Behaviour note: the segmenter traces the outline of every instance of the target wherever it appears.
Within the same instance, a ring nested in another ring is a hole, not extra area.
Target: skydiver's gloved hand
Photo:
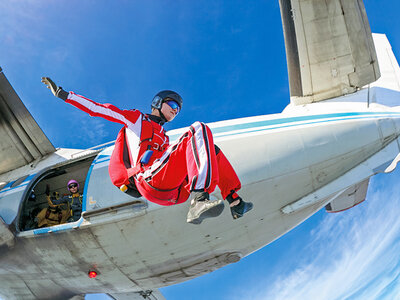
[[[41,80],[51,91],[53,94],[55,96],[65,101],[66,99],[67,101],[68,92],[67,92],[62,89],[63,88],[58,86],[48,77],[42,77]]]

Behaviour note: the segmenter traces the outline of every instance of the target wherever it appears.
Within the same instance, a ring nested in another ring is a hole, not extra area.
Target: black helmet
[[[181,111],[183,102],[181,96],[177,93],[173,91],[169,90],[163,90],[156,94],[153,99],[151,104],[151,108],[154,109],[161,110],[162,104],[166,100],[164,99],[169,98],[173,100],[179,105]]]

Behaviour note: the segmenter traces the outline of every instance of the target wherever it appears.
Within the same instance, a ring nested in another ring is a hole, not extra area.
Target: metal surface
[[[165,299],[161,293],[157,290],[147,290],[143,291],[130,293],[118,293],[108,294],[112,299],[119,300],[165,300]]]
[[[378,79],[380,74],[371,33],[364,5],[362,0],[280,0],[281,12],[283,23],[288,66],[291,97],[292,103],[297,104],[311,103],[353,93],[362,87]]]
[[[9,228],[2,218],[0,218],[0,247],[5,246],[10,247],[14,246],[14,235]]]
[[[0,68],[0,155],[1,159],[0,164],[0,174],[20,167],[39,159],[46,155],[55,151],[54,147],[47,138],[32,117],[6,78]]]
[[[329,203],[325,208],[327,212],[340,212],[351,208],[357,205],[365,200],[369,183],[369,179],[362,182],[348,188],[342,192]]]
[[[229,158],[237,170],[243,184],[241,196],[253,202],[256,208],[245,218],[233,221],[227,208],[219,218],[208,220],[198,227],[185,222],[189,202],[167,208],[150,203],[142,205],[141,199],[125,201],[125,195],[116,188],[110,188],[100,178],[106,178],[110,150],[106,149],[94,160],[86,180],[85,200],[87,204],[91,201],[99,206],[95,209],[89,209],[78,222],[18,233],[13,251],[3,249],[0,258],[0,279],[4,287],[0,291],[8,299],[21,292],[22,287],[14,287],[18,281],[32,294],[25,294],[24,299],[46,299],[68,297],[75,294],[100,292],[109,293],[145,291],[191,279],[236,261],[274,240],[295,226],[331,200],[322,197],[333,193],[328,191],[312,203],[290,214],[284,214],[280,211],[284,206],[324,188],[340,191],[352,184],[349,180],[342,180],[330,188],[330,184],[376,155],[382,155],[389,164],[400,153],[396,140],[400,126],[400,113],[368,110],[365,106],[356,113],[344,112],[334,113],[320,110],[320,115],[286,116],[281,114],[235,120],[210,124],[217,143]],[[384,172],[388,165],[373,159],[368,165],[370,169]],[[99,274],[95,279],[88,278],[87,272],[94,268]],[[245,154],[249,143],[253,148],[251,159]],[[359,176],[370,177],[370,173],[360,171]],[[43,286],[52,286],[52,294]],[[291,182],[291,189],[287,189],[287,182]],[[108,205],[106,199],[114,199]]]

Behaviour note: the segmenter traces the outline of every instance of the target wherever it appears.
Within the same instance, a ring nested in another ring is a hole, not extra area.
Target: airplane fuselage
[[[94,157],[86,176],[83,199],[83,216],[78,222],[37,229],[23,230],[18,226],[24,199],[21,199],[16,211],[7,213],[9,223],[15,224],[17,232],[14,244],[10,247],[5,244],[0,248],[0,281],[9,286],[22,279],[28,288],[26,294],[19,297],[26,299],[31,298],[30,293],[39,298],[52,298],[80,293],[137,291],[156,288],[191,279],[236,261],[273,241],[303,221],[329,202],[339,193],[379,172],[384,172],[399,152],[400,114],[396,108],[392,109],[378,105],[367,106],[361,103],[334,111],[332,103],[320,103],[316,114],[306,109],[301,113],[293,114],[289,111],[279,114],[225,121],[209,124],[214,134],[215,142],[225,153],[236,170],[242,182],[241,197],[254,203],[254,210],[241,219],[233,220],[227,206],[220,217],[207,220],[199,226],[185,223],[189,202],[168,207],[160,206],[141,198],[137,199],[127,196],[112,185],[108,176],[108,164],[113,147],[106,148]],[[0,209],[18,189],[31,190],[36,183],[38,170],[34,170],[21,186],[4,188],[0,192]],[[176,139],[185,129],[168,132],[172,140]],[[92,279],[87,276],[88,270],[97,270],[98,278]],[[43,294],[43,286],[52,285],[51,293]],[[220,197],[218,190],[214,194]]]

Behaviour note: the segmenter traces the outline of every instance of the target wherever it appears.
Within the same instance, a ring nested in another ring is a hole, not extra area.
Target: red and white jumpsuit
[[[66,102],[93,116],[101,117],[124,125],[118,135],[113,153],[110,160],[109,171],[111,181],[118,187],[129,184],[133,177],[138,192],[148,200],[163,205],[172,205],[186,201],[192,191],[196,191],[212,193],[218,184],[224,199],[230,194],[240,189],[241,183],[228,160],[219,148],[214,146],[212,133],[207,125],[196,121],[178,140],[171,144],[163,127],[150,119],[148,115],[144,114],[137,110],[122,110],[110,104],[101,104],[69,91]],[[154,150],[150,160],[146,165],[141,165],[140,161],[146,150]]]

